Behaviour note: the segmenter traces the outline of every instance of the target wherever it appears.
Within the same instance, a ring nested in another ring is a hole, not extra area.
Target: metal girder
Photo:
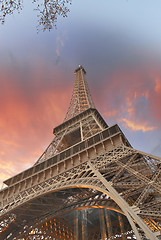
[[[50,187],[54,183],[53,187],[55,187],[59,189],[61,185],[65,187],[72,185],[70,184],[77,186],[77,185],[92,186],[90,187],[95,186],[94,188],[98,189],[98,188],[103,190],[101,191],[106,191],[101,183],[100,179],[96,174],[91,171],[89,166],[88,161],[85,163],[83,163],[77,167],[73,168],[70,170],[65,172],[65,176],[64,174],[59,174],[57,179],[57,175],[53,181],[50,180]],[[122,167],[125,166],[124,169],[126,169],[127,168],[127,164],[120,163],[123,158],[129,155],[129,149],[124,148],[124,146],[115,149],[111,151],[108,155],[106,154],[108,160],[110,156],[114,157],[113,153],[118,154],[118,158],[117,159],[116,164],[122,168],[119,169],[123,169]],[[140,172],[138,178],[136,178],[136,171],[132,171],[132,163],[131,161],[130,169],[129,171],[129,167],[128,168],[129,172],[130,175],[131,173],[134,178],[136,183],[132,184],[133,183],[123,182],[121,187],[124,188],[127,184],[129,189],[130,189],[130,187],[134,190],[138,188],[138,185],[142,183],[142,181],[145,185],[145,178],[147,180],[148,176],[140,178]],[[34,192],[35,194],[36,190],[40,195],[40,189],[43,193],[42,197],[43,201],[45,199],[47,205],[48,200],[52,201],[52,198],[45,196],[47,197],[44,196],[45,192],[51,191],[51,187],[49,189],[49,183],[48,181],[48,185],[44,185],[45,187],[45,191],[44,193],[44,188],[39,188],[37,185]],[[104,155],[102,155],[98,158],[97,156],[96,158],[92,160],[93,166],[98,166],[98,164],[101,164],[100,169],[102,169],[104,163],[106,167],[105,159]],[[80,201],[80,206],[86,206],[86,205],[82,198],[82,195],[86,195],[86,191],[81,191],[77,198],[76,194],[74,197],[76,203]],[[137,215],[138,216],[144,216],[146,215],[151,217],[158,218],[158,213],[157,215],[155,211],[150,213],[146,211],[139,211]],[[101,194],[99,195],[97,194],[98,197],[94,204],[95,206],[98,201],[100,205],[101,200],[102,201],[105,207],[105,195],[102,200],[101,198]],[[94,200],[94,197],[92,200],[92,193],[91,191],[89,196],[87,193],[87,204],[89,201],[90,198],[91,200],[91,204]],[[115,177],[115,181],[113,186],[117,188],[117,180],[119,185],[120,184],[119,182],[119,175],[118,177],[118,181]],[[86,176],[85,178],[82,178],[82,172],[87,175]],[[41,200],[37,200],[41,207]],[[29,194],[26,194],[27,200],[28,201]],[[127,150],[126,153],[127,154],[123,153],[124,149]],[[155,183],[155,190],[159,190],[156,187],[156,181]],[[130,159],[132,159],[131,152],[130,150]],[[30,192],[31,196],[32,199],[33,194],[34,193]],[[135,155],[136,157],[136,153],[135,150],[133,150]],[[128,167],[130,162],[129,160],[126,161],[129,162]],[[56,202],[58,202],[59,198],[57,201],[55,197]],[[103,157],[104,161],[101,161]],[[70,175],[70,180],[66,181],[68,180]],[[157,200],[155,205],[157,206]],[[160,207],[160,204],[158,204],[158,207]],[[113,184],[111,181],[110,185]],[[45,204],[44,202],[44,206],[45,208]],[[24,200],[23,198],[20,199]],[[121,152],[122,149],[122,154]],[[114,161],[109,161],[112,162]],[[156,180],[157,182],[157,177]]]

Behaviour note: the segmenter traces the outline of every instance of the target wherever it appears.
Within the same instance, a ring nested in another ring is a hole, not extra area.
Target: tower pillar
[[[82,212],[82,240],[87,240],[88,236],[87,227],[87,211],[85,208]]]
[[[112,237],[113,236],[112,229],[111,219],[109,214],[108,213],[106,209],[105,210],[105,215],[107,230],[108,234],[108,238]]]
[[[99,209],[99,213],[100,223],[101,234],[101,238],[102,240],[106,240],[107,239],[106,228],[104,214],[104,209]]]
[[[78,218],[78,211],[75,211],[75,215],[74,224],[74,240],[79,240],[79,231]]]

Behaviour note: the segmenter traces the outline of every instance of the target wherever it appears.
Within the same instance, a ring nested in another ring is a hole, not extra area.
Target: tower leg
[[[78,211],[75,211],[75,215],[74,224],[74,240],[79,240],[79,232],[78,219]]]
[[[113,235],[112,230],[112,226],[110,216],[105,208],[105,213],[106,223],[108,234],[108,238],[112,237]]]
[[[82,240],[87,240],[88,237],[87,234],[88,236],[87,231],[87,210],[86,209],[82,211]]]
[[[141,237],[138,231],[134,222],[134,221],[137,222],[137,223],[139,226],[144,232],[147,238],[148,238],[151,240],[156,240],[156,238],[154,234],[143,221],[134,211],[128,204],[118,193],[112,186],[110,182],[107,181],[97,169],[93,166],[91,162],[88,162],[88,163],[90,167],[93,172],[102,183],[105,187],[108,190],[102,190],[108,195],[115,201],[125,214],[134,232],[137,239],[137,240],[141,240]],[[134,220],[133,222],[133,218]]]
[[[104,214],[104,209],[99,209],[99,214],[100,222],[101,236],[101,240],[106,240],[107,239],[106,228]]]
[[[125,233],[124,235],[125,232],[123,218],[122,220],[122,215],[118,213],[118,218],[121,232],[122,236],[122,240],[126,240]]]

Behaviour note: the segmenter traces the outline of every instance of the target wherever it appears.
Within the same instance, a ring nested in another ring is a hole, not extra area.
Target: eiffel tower
[[[132,147],[117,124],[112,126],[108,126],[95,107],[86,80],[86,70],[80,65],[75,71],[75,80],[74,87],[69,107],[63,123],[54,128],[53,132],[55,136],[53,140],[34,165],[30,168],[4,181],[7,187],[0,191],[0,239],[14,240],[19,239],[31,240],[37,239],[68,240],[66,239],[77,240],[136,239],[138,240],[145,239],[153,240],[161,238],[161,158],[136,150]]]

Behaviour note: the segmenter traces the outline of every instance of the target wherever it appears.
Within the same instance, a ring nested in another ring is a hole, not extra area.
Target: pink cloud
[[[53,138],[52,129],[61,123],[65,117],[72,90],[72,85],[62,82],[62,79],[68,80],[65,74],[58,71],[50,71],[46,77],[41,69],[34,69],[34,71],[29,74],[30,79],[21,79],[22,75],[15,71],[7,72],[1,71],[0,76],[1,85],[0,92],[1,105],[0,118],[0,168],[1,176],[0,181],[4,180],[21,171],[35,163],[36,161],[43,152]],[[47,79],[44,85],[44,76]],[[26,83],[25,81],[30,81]]]

